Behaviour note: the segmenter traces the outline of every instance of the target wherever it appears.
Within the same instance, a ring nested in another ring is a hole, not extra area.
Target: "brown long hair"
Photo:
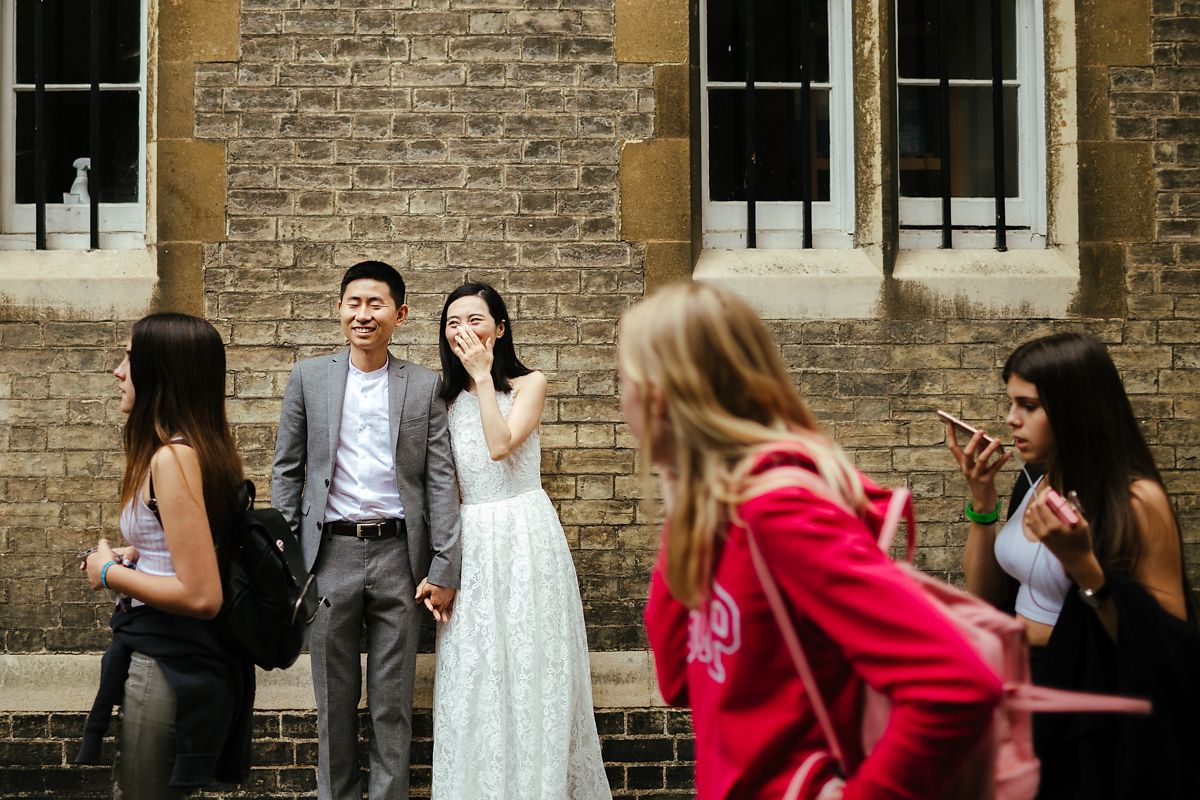
[[[749,474],[749,465],[766,450],[778,449],[801,452],[813,460],[821,477],[851,509],[861,508],[866,497],[855,467],[841,449],[819,431],[817,421],[787,375],[775,341],[749,304],[724,289],[696,281],[667,286],[625,313],[621,320],[618,347],[623,373],[638,386],[643,400],[641,445],[643,478],[649,477],[649,448],[656,435],[653,405],[660,396],[674,450],[672,461],[678,472],[666,546],[666,577],[673,596],[689,607],[697,607],[709,594],[716,542],[735,513],[737,504],[771,486]]]
[[[228,425],[225,407],[226,358],[220,335],[209,322],[189,315],[174,313],[157,313],[141,319],[133,326],[130,342],[129,368],[135,399],[124,429],[125,470],[121,486],[121,505],[131,502],[145,481],[155,452],[179,435],[196,451],[201,470],[204,503],[215,546],[221,547],[233,532],[234,492],[243,479],[243,468]]]
[[[1197,618],[1184,557],[1182,534],[1175,508],[1140,427],[1118,371],[1103,343],[1087,333],[1064,332],[1032,340],[1017,347],[1007,358],[1002,375],[1006,382],[1015,375],[1035,385],[1054,436],[1054,449],[1044,466],[1049,484],[1061,493],[1076,491],[1092,528],[1095,553],[1102,566],[1132,575],[1142,554],[1142,542],[1133,506],[1132,484],[1139,479],[1156,482],[1168,498],[1171,520],[1180,550],[1181,578],[1188,618],[1195,625]]]
[[[1124,572],[1133,572],[1142,551],[1132,504],[1131,484],[1140,478],[1164,484],[1137,422],[1120,377],[1104,345],[1090,335],[1068,331],[1023,343],[1008,357],[1003,372],[1004,381],[1015,375],[1035,385],[1054,435],[1055,447],[1045,465],[1049,483],[1061,492],[1076,490],[1092,527],[1096,551],[1102,564]]]

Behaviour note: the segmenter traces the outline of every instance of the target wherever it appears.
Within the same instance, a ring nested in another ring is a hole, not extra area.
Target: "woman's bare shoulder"
[[[535,370],[529,373],[510,379],[515,393],[520,391],[529,389],[544,390],[548,383],[547,379],[544,374],[539,371]]]

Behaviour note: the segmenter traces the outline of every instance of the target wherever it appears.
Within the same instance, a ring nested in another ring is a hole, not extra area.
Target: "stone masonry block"
[[[689,143],[685,138],[627,143],[620,151],[621,238],[643,241],[655,240],[688,241],[691,237]]]
[[[1119,2],[1107,2],[1103,0],[1081,0],[1076,11],[1078,58],[1080,65],[1145,65],[1150,63],[1151,53],[1150,0],[1123,0]]]
[[[231,61],[237,58],[239,20],[237,0],[195,0],[184,3],[165,4],[158,16],[159,57],[161,61]]]
[[[226,198],[224,176],[224,148],[216,143],[187,140],[163,140],[158,143],[158,230],[161,241],[218,241],[224,233],[224,210]]]
[[[614,54],[617,62],[666,63],[684,63],[688,60],[689,6],[687,0],[661,0],[657,2],[645,2],[641,0],[615,0],[615,15]]]
[[[1080,238],[1085,241],[1146,241],[1153,237],[1153,208],[1154,174],[1151,163],[1152,151],[1148,145],[1134,142],[1080,142]]]

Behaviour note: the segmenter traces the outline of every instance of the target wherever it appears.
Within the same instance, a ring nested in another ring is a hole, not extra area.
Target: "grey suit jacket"
[[[460,576],[460,530],[456,476],[451,453],[446,405],[439,396],[441,383],[437,375],[426,368],[389,356],[389,417],[398,491],[405,510],[410,564],[415,583],[427,577],[432,584],[457,589]],[[336,454],[349,361],[349,348],[337,353],[301,361],[293,368],[286,391],[278,430],[272,477],[272,503],[298,532],[307,568],[311,569],[316,561]]]

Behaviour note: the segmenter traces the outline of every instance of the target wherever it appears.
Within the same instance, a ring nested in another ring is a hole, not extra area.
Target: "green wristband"
[[[972,522],[983,525],[990,525],[996,523],[999,519],[1001,502],[998,498],[995,508],[989,513],[980,513],[975,511],[972,506],[970,497],[965,502],[964,509],[964,513],[967,519]]]

